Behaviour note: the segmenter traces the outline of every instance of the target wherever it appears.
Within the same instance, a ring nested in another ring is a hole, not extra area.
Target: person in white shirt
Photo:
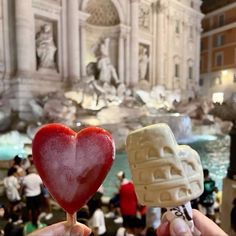
[[[130,236],[141,235],[145,235],[142,233],[145,228],[145,226],[140,218],[139,218],[135,216],[131,216],[127,219],[126,224],[125,228],[124,226],[123,226],[117,229],[116,236]]]
[[[134,234],[127,231],[126,228],[124,228],[123,226],[119,228],[118,229],[116,233],[116,236],[136,236]]]
[[[88,204],[90,216],[91,216],[88,222],[89,227],[91,228],[95,236],[102,236],[106,235],[106,230],[105,219],[103,211],[101,209],[101,194],[95,194],[92,199],[89,200]]]
[[[28,174],[24,177],[22,182],[23,188],[24,193],[26,198],[26,205],[28,212],[30,220],[33,212],[34,211],[39,211],[41,207],[41,188],[43,183],[39,175],[38,175],[34,166],[31,166],[28,170]]]
[[[14,157],[13,163],[13,167],[17,169],[17,174],[16,176],[20,182],[21,182],[26,173],[22,166],[22,159],[21,157],[17,155],[17,156]]]
[[[4,181],[3,181],[7,198],[9,200],[10,204],[10,210],[13,210],[14,206],[18,204],[20,202],[21,198],[19,192],[20,186],[18,182],[18,180],[16,176],[17,172],[17,170],[15,167],[11,167],[8,171],[8,176],[4,178]]]

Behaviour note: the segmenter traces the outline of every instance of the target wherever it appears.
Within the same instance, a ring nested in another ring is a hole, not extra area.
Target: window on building
[[[220,14],[222,15],[219,15],[218,20],[218,24],[219,26],[223,26],[225,22],[225,18],[224,14]]]
[[[199,86],[203,86],[204,85],[204,81],[203,78],[200,78],[199,81]]]
[[[234,83],[236,83],[236,73],[234,73],[233,80]]]
[[[221,51],[219,54],[218,52],[215,56],[215,66],[222,66],[223,64],[223,54]]]
[[[188,71],[188,75],[189,79],[193,79],[193,67],[191,66],[189,66]]]
[[[175,32],[178,34],[180,33],[180,21],[178,19],[176,22]]]
[[[205,50],[204,49],[204,43],[205,42],[201,41],[201,51]]]
[[[179,64],[175,64],[175,77],[178,78],[180,77],[180,71]]]
[[[236,47],[234,50],[234,62],[236,65]]]
[[[200,71],[202,72],[204,69],[204,63],[203,56],[200,60]]]
[[[215,46],[218,47],[223,45],[224,43],[224,35],[220,34],[222,35],[217,35],[215,39]]]
[[[193,26],[190,26],[189,31],[190,40],[191,39],[193,39]]]
[[[194,8],[194,2],[192,0],[190,4],[191,8]]]
[[[234,73],[233,78],[233,83],[236,83],[236,73]]]

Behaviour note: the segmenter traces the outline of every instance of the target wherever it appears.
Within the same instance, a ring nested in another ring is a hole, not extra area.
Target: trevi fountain
[[[204,166],[209,167],[220,188],[229,162],[229,138],[227,134],[231,127],[231,122],[216,119],[210,112],[214,105],[207,98],[198,98],[200,40],[202,15],[200,8],[202,1],[198,0],[35,0],[0,0],[0,146],[0,159],[9,160],[17,154],[24,156],[31,152],[31,143],[35,133],[42,124],[53,122],[63,123],[76,130],[89,125],[103,126],[113,134],[117,150],[117,160],[104,184],[107,196],[112,194],[115,171],[123,168],[129,173],[125,156],[125,139],[128,133],[137,128],[160,122],[167,122],[174,132],[179,143],[189,143],[200,152]]]

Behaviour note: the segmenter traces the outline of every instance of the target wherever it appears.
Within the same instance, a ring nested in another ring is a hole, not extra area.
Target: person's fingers
[[[87,236],[91,234],[91,229],[84,225],[80,223],[77,223],[76,226],[75,224],[71,230],[71,236]]]
[[[193,210],[193,220],[196,228],[201,232],[201,236],[227,236],[227,234],[211,220],[204,215],[200,212],[194,209]]]
[[[156,232],[157,236],[169,236],[169,223],[170,222],[166,221],[162,223],[161,224],[157,229]]]
[[[51,236],[58,235],[58,236],[63,234],[63,231],[65,234],[66,230],[66,222],[61,222],[54,224],[43,228],[35,231],[28,236]]]
[[[181,218],[177,217],[179,218],[176,218],[171,221],[169,229],[170,233],[171,236],[193,236],[189,227],[185,221]]]
[[[167,212],[165,212],[161,218],[161,222],[163,223],[167,221],[169,222],[167,218]]]
[[[67,235],[74,236],[88,236],[91,232],[91,231],[88,227],[84,225],[79,223],[75,224],[72,228],[68,227],[67,223],[65,220],[64,222],[60,222],[43,228],[39,230],[35,231],[31,234],[28,236],[56,236],[54,235],[60,236],[64,236],[67,232]]]
[[[169,222],[164,220],[165,221],[162,221],[161,225],[157,228],[156,232],[157,236],[192,236],[192,235],[191,231],[189,227],[183,219],[179,218],[176,218],[172,220],[174,221]]]

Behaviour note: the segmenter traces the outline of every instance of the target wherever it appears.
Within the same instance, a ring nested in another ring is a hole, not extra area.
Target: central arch
[[[90,14],[90,15],[87,20],[87,23],[98,26],[114,26],[119,24],[120,22],[118,11],[114,5],[111,0],[98,0],[100,1],[94,0],[90,0],[86,8],[86,12]]]
[[[108,1],[112,1],[111,2],[115,7],[117,11],[119,16],[119,20],[121,24],[125,22],[124,13],[122,8],[118,0],[110,0]],[[91,0],[84,0],[83,2],[82,0],[81,10],[84,12],[86,12],[87,6],[88,8],[88,5]],[[93,2],[98,2],[98,0],[97,0]],[[107,2],[108,0],[107,0],[103,0]]]

